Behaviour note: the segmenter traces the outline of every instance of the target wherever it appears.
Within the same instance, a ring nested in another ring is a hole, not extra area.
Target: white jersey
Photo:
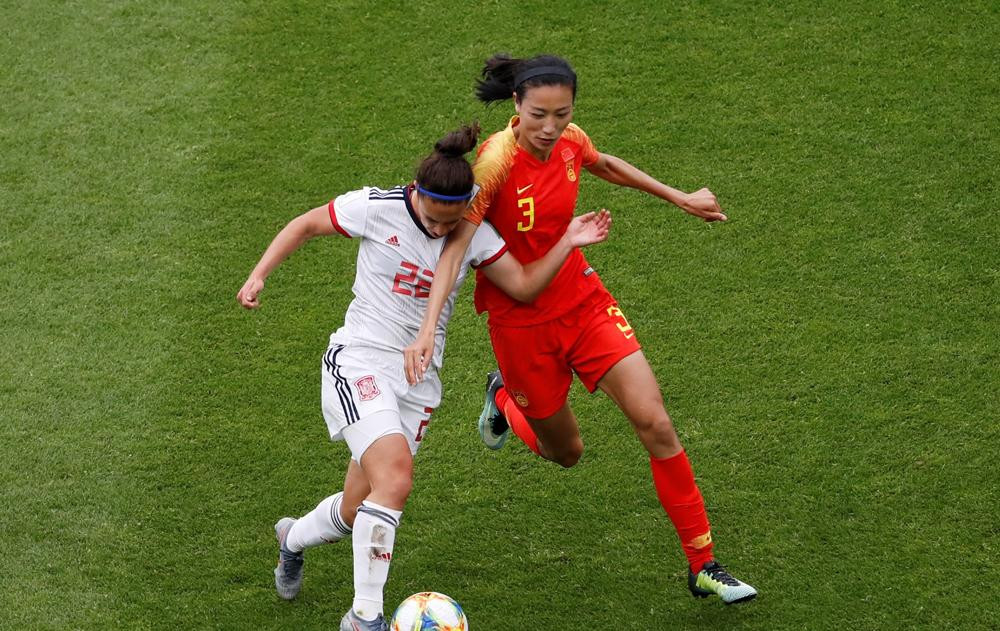
[[[355,297],[348,308],[343,326],[331,335],[331,344],[361,345],[398,353],[402,365],[402,350],[415,340],[424,314],[433,276],[445,243],[445,238],[434,238],[425,229],[410,203],[411,187],[397,187],[386,190],[367,187],[341,195],[330,202],[329,213],[334,226],[341,235],[362,238],[357,258],[356,275],[353,290]],[[432,365],[436,370],[441,367],[445,342],[445,328],[453,310],[455,299],[471,265],[478,268],[494,262],[506,252],[507,246],[493,227],[485,221],[478,228],[466,253],[455,285],[445,304],[435,332],[435,347]]]

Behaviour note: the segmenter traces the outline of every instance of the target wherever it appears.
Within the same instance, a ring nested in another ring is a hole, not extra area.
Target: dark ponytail
[[[480,131],[479,124],[474,122],[448,134],[436,142],[434,151],[422,161],[417,171],[416,178],[420,193],[450,197],[465,197],[465,199],[447,200],[439,200],[446,202],[463,203],[467,202],[474,184],[474,178],[471,166],[465,157],[477,144]]]
[[[527,88],[545,85],[565,85],[571,87],[574,101],[577,89],[577,78],[573,69],[565,59],[552,55],[541,55],[528,59],[513,58],[507,53],[499,53],[486,60],[482,73],[482,79],[477,80],[475,91],[477,98],[485,103],[489,103],[509,99],[515,92],[519,99],[523,97]]]

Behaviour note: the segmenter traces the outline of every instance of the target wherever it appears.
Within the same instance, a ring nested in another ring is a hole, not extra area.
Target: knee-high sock
[[[297,520],[293,525],[286,536],[285,545],[290,552],[300,552],[305,549],[327,543],[333,543],[351,534],[351,529],[343,520],[340,513],[343,491],[322,500],[315,509]]]
[[[359,508],[355,521],[353,535],[355,597],[353,603],[353,611],[363,620],[374,620],[383,610],[383,591],[387,578],[393,550],[395,534],[402,512],[365,500]]]
[[[650,462],[654,484],[660,502],[673,523],[692,571],[697,573],[705,563],[713,559],[711,533],[702,495],[695,482],[692,469],[683,449],[679,454],[669,458],[660,459],[650,458]]]
[[[497,390],[495,397],[495,401],[498,407],[504,415],[513,433],[517,436],[535,453],[541,455],[539,450],[537,437],[527,421],[523,413],[509,395],[503,386]]]

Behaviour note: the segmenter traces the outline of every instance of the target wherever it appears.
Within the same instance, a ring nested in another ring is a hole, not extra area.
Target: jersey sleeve
[[[350,238],[364,236],[365,228],[367,222],[369,195],[367,189],[361,189],[343,194],[330,201],[328,208],[331,221],[335,229],[344,236]]]
[[[475,180],[480,189],[464,218],[477,225],[481,224],[495,198],[506,182],[516,150],[516,139],[510,127],[491,136],[480,147],[473,168]]]
[[[504,255],[507,251],[507,245],[493,226],[487,221],[483,221],[475,232],[467,253],[467,262],[474,268],[480,268],[490,265]]]
[[[587,134],[579,127],[571,122],[564,131],[564,134],[567,138],[580,146],[583,167],[594,164],[599,158],[599,153]]]

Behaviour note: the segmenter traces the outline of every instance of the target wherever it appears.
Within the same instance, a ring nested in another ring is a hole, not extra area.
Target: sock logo
[[[388,563],[390,562],[392,557],[392,553],[381,548],[373,548],[371,552],[370,559],[374,561],[382,561]]]
[[[702,535],[692,538],[689,543],[690,546],[696,549],[704,548],[712,543],[711,531],[709,531]]]

